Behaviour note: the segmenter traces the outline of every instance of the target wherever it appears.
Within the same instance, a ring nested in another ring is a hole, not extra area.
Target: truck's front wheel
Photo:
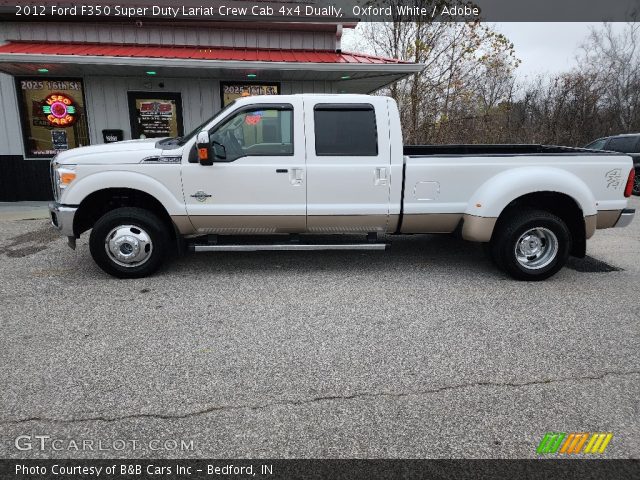
[[[502,221],[492,239],[491,250],[494,261],[509,274],[516,279],[533,281],[546,279],[558,272],[564,265],[568,259],[571,248],[571,234],[565,222],[557,216],[545,211],[527,210],[512,215]]]
[[[101,217],[95,224],[90,236],[90,249],[93,259],[105,272],[120,278],[138,278],[147,276],[155,272],[162,262],[166,254],[169,243],[167,229],[163,222],[152,212],[139,208],[125,207],[110,211]]]

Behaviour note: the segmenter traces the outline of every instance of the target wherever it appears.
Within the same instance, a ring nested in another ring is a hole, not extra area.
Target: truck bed
[[[561,154],[570,155],[574,155],[578,154],[583,155],[611,155],[611,152],[605,152],[580,148],[548,145],[532,144],[460,144],[456,145],[405,145],[403,148],[404,155],[411,156],[433,156],[452,155],[457,156],[468,155],[472,156],[485,155],[502,155],[506,156],[517,155],[536,155],[549,154],[556,155]]]
[[[627,205],[622,194],[631,164],[629,157],[618,153],[557,146],[522,145],[438,145],[404,146],[404,179],[402,192],[397,192],[394,198],[402,198],[402,233],[439,232],[453,230],[465,214],[468,219],[497,219],[504,208],[513,200],[533,192],[561,192],[577,203],[584,216],[595,218],[599,210],[620,211]],[[477,241],[489,241],[491,237],[487,235],[474,237],[468,233],[465,238]],[[433,230],[434,219],[438,220],[437,230]],[[492,232],[492,226],[486,232]]]

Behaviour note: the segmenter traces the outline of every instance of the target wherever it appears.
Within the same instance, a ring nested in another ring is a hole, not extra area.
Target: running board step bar
[[[227,251],[239,251],[243,252],[252,251],[308,251],[331,250],[385,250],[388,244],[382,243],[342,244],[302,244],[290,243],[288,244],[243,244],[231,245],[209,244],[193,244],[189,246],[190,250],[196,252]]]

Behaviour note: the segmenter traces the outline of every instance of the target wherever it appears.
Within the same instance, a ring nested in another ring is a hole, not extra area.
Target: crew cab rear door
[[[387,230],[389,213],[391,169],[388,109],[386,103],[374,97],[364,103],[353,103],[353,97],[346,97],[342,102],[339,96],[329,97],[305,97],[305,116],[307,161],[307,231],[311,233],[352,233],[383,232]]]

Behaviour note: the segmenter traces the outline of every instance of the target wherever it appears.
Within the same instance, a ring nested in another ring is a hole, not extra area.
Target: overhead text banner
[[[531,0],[477,0],[473,1],[455,0],[290,0],[286,1],[180,0],[86,0],[82,1],[62,0],[0,0],[0,15],[3,20],[24,21],[105,21],[184,20],[206,20],[218,22],[244,22],[248,21],[297,22],[307,21],[341,23],[345,24],[363,21],[472,21],[479,20],[493,22],[563,22],[636,21],[640,12],[640,0]]]

